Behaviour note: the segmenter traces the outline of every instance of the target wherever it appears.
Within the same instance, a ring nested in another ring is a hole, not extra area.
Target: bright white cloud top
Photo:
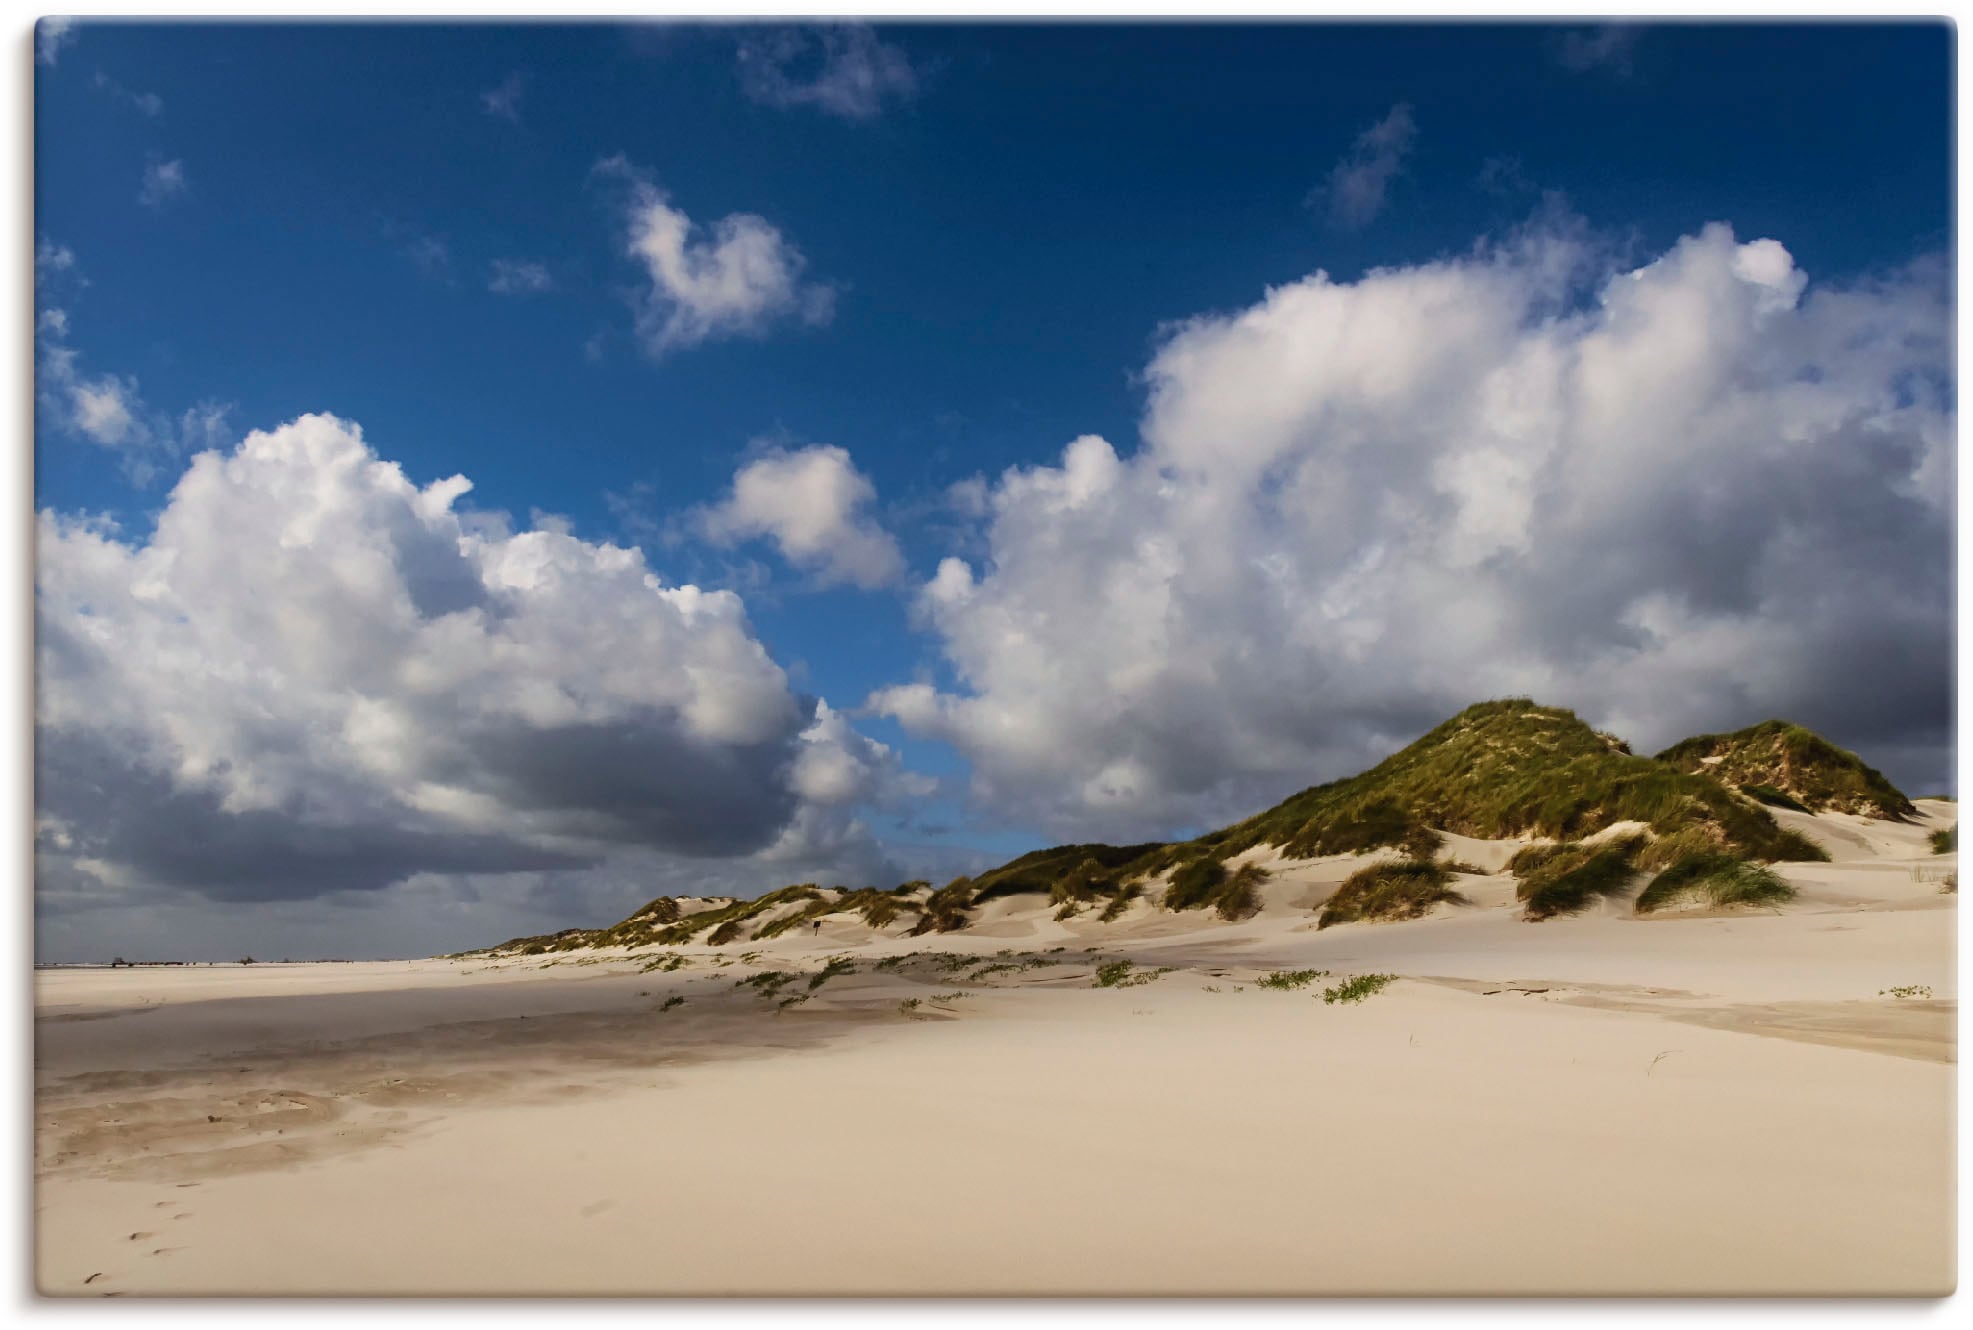
[[[1947,284],[1923,268],[1841,288],[1808,286],[1782,245],[1710,226],[1644,266],[1612,272],[1566,220],[1468,257],[1372,271],[1350,284],[1317,273],[1231,315],[1200,317],[1173,329],[1150,364],[1143,448],[1124,456],[1097,436],[1070,443],[1057,466],[1014,467],[990,488],[985,566],[947,557],[918,597],[960,687],[910,683],[879,690],[870,703],[919,734],[949,740],[972,762],[975,794],[991,808],[1071,838],[1135,836],[1242,812],[1318,778],[1355,771],[1475,698],[1526,693],[1575,708],[1647,746],[1761,714],[1817,714],[1875,734],[1922,731],[1944,705],[1936,662],[1951,654],[1952,320]]]
[[[761,335],[780,321],[826,324],[834,312],[834,288],[804,280],[807,259],[772,223],[752,213],[729,214],[703,230],[685,213],[674,206],[647,175],[620,156],[604,160],[596,169],[602,175],[621,179],[627,184],[627,254],[641,265],[649,280],[637,313],[638,332],[648,351],[659,356],[714,340]]]
[[[846,584],[872,589],[895,582],[903,575],[905,562],[896,540],[868,513],[876,494],[873,484],[854,465],[848,452],[840,447],[814,446],[792,451],[776,450],[747,464],[736,473],[730,495],[700,514],[700,528],[713,543],[725,544],[756,537],[771,538],[791,564],[813,573],[820,585]]]
[[[463,476],[419,486],[368,447],[356,425],[315,414],[194,459],[145,542],[124,541],[113,528],[44,512],[39,533],[40,827],[44,905],[56,908],[150,885],[249,902],[385,887],[415,875],[588,867],[623,849],[726,858],[762,853],[786,858],[859,840],[849,805],[879,795],[896,763],[829,709],[798,695],[758,641],[737,595],[663,583],[634,551],[547,530],[511,531],[504,517],[460,511]]]

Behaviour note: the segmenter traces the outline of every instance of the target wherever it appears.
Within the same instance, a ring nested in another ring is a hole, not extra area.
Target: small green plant
[[[817,989],[834,977],[855,972],[855,963],[849,956],[836,956],[828,959],[823,969],[810,976],[807,987],[812,991]]]
[[[901,1015],[909,1016],[916,1012],[921,1004],[919,999],[914,997],[902,1000],[898,1005],[898,1010]]]
[[[685,1003],[686,999],[680,995],[674,995],[666,1000],[660,1008],[660,1011],[668,1011],[676,1007]]]
[[[927,1000],[934,1004],[943,1003],[971,996],[964,991],[956,990],[950,992],[933,995]]]
[[[675,953],[671,953],[664,956],[651,959],[640,968],[640,973],[655,971],[672,972],[684,967],[689,962],[685,956]]]
[[[785,1010],[791,1007],[807,1002],[812,994],[806,993],[799,993],[781,999],[777,1005],[779,1010]]]
[[[1950,827],[1932,832],[1928,838],[1933,854],[1940,855],[1951,853],[1956,850],[1956,839],[1957,823]]]
[[[1291,971],[1275,971],[1261,977],[1256,983],[1261,988],[1285,991],[1299,989],[1307,986],[1318,978],[1328,977],[1329,971],[1317,969],[1307,969]]]
[[[1093,985],[1099,988],[1113,988],[1137,986],[1150,983],[1164,974],[1171,972],[1172,967],[1162,967],[1147,971],[1135,970],[1129,960],[1119,960],[1099,966]]]
[[[792,982],[800,976],[793,973],[781,971],[764,971],[735,981],[735,987],[753,987],[762,997],[774,997],[782,987]]]
[[[1322,995],[1325,1004],[1348,1003],[1357,1003],[1383,990],[1387,985],[1396,980],[1397,976],[1389,974],[1370,974],[1350,977],[1342,983],[1325,989]]]
[[[1903,985],[1893,987],[1886,990],[1880,990],[1879,996],[1887,996],[1897,999],[1907,999],[1911,998],[1928,999],[1932,998],[1932,991],[1929,986],[1921,985]]]
[[[1947,874],[1941,883],[1940,894],[1956,894],[1957,888],[1957,876],[1956,871]]]

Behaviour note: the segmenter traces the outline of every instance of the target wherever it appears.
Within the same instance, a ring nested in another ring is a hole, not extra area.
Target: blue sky
[[[1817,501],[1865,482],[1904,503],[1951,473],[1925,460],[1951,422],[1950,364],[1933,346],[1949,296],[1951,37],[1947,26],[930,25],[784,30],[765,27],[86,23],[41,37],[36,79],[37,304],[45,313],[35,499],[43,512],[113,516],[123,549],[142,549],[192,454],[320,412],[351,423],[417,487],[463,472],[474,487],[454,508],[641,550],[664,583],[731,589],[792,695],[821,698],[889,752],[878,760],[909,792],[852,801],[866,865],[932,871],[1068,835],[1169,834],[1360,765],[1435,721],[1461,687],[1394,646],[1382,692],[1354,675],[1380,638],[1298,676],[1247,680],[1257,709],[1182,671],[1196,641],[1298,641],[1277,605],[1224,622],[1172,606],[1242,604],[1229,588],[1163,583],[1168,632],[1138,659],[1105,662],[1089,697],[1021,715],[1034,675],[1007,643],[1057,650],[1075,610],[1012,575],[1013,555],[1069,540],[1001,480],[1010,467],[1067,476],[1070,442],[1099,435],[1125,468],[1178,467],[1222,427],[1190,405],[1256,394],[1251,384],[1199,380],[1249,313],[1318,272],[1361,295],[1344,341],[1389,334],[1372,302],[1437,263],[1493,292],[1503,270],[1541,290],[1501,326],[1518,330],[1596,309],[1610,277],[1713,245],[1742,285],[1793,292],[1793,332],[1756,310],[1747,374],[1840,337],[1888,336],[1880,375],[1815,418],[1864,439],[1798,469],[1803,494],[1752,515],[1769,556],[1813,538],[1902,575],[1949,550],[1949,485],[1924,516]],[[1635,723],[1646,708],[1586,682],[1634,668],[1638,695],[1690,695],[1693,675],[1646,674],[1638,642],[1674,601],[1709,648],[1719,695],[1676,719],[1735,726],[1792,706],[1905,781],[1937,786],[1949,770],[1938,601],[1917,597],[1861,649],[1791,671],[1747,664],[1780,590],[1678,582],[1607,588],[1626,603],[1594,668],[1578,642],[1506,667],[1477,659],[1465,685],[1473,697],[1523,682],[1602,721]],[[895,570],[831,584],[824,555],[791,558],[759,515],[713,520],[745,466],[829,447],[867,490],[857,530],[902,552]],[[689,221],[688,258],[723,218],[752,217],[779,292],[681,301],[626,243],[653,203]],[[1426,421],[1343,422],[1338,393],[1291,411],[1309,449],[1364,434],[1395,459]],[[1375,534],[1266,549],[1308,586],[1386,555]],[[485,907],[502,921],[650,896],[577,853],[608,885],[572,898],[531,867],[527,902]],[[1102,602],[1151,555],[1062,546],[1063,585]],[[1100,712],[1116,731],[1062,737],[1106,756],[1083,767],[1043,761],[1005,736]],[[1260,758],[1187,732],[1165,699],[1182,678],[1202,726],[1290,737]],[[267,901],[261,927],[356,944],[367,928],[299,922],[312,897]],[[1856,671],[1881,676],[1889,658],[1925,699],[1908,709],[1854,701]],[[138,424],[91,429],[73,389],[107,384]],[[156,925],[169,938],[210,901],[178,882]],[[980,584],[965,604],[924,591],[952,557]],[[86,883],[53,928],[77,946],[98,897]],[[1918,382],[1932,416],[1881,421]],[[1530,570],[1499,613],[1520,615],[1545,583]],[[1565,545],[1534,528],[1515,534],[1517,558]],[[1294,492],[1280,451],[1257,495]],[[1729,468],[1705,492],[1737,496],[1753,472]],[[1747,244],[1770,237],[1786,250],[1775,274]],[[1773,417],[1776,440],[1802,435],[1793,404]],[[1353,511],[1394,485],[1364,473]],[[1737,399],[1737,430],[1769,418]],[[1806,361],[1776,383],[1824,380]],[[1172,526],[1181,562],[1197,528]],[[183,725],[157,751],[184,754]]]

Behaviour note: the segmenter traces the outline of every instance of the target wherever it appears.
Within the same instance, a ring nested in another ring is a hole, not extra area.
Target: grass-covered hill
[[[1255,847],[1273,847],[1290,859],[1396,849],[1406,867],[1367,873],[1329,909],[1326,922],[1415,917],[1459,896],[1445,885],[1452,866],[1438,862],[1442,831],[1484,839],[1522,838],[1549,842],[1511,864],[1530,920],[1567,913],[1632,884],[1639,873],[1675,869],[1696,883],[1726,883],[1725,865],[1827,858],[1811,840],[1777,825],[1764,806],[1772,780],[1789,780],[1801,803],[1868,797],[1889,816],[1911,810],[1902,795],[1852,756],[1793,726],[1787,768],[1754,764],[1773,744],[1734,742],[1770,727],[1690,740],[1658,758],[1635,756],[1621,740],[1594,730],[1568,711],[1510,698],[1472,706],[1364,773],[1304,790],[1253,818],[1189,841],[1122,846],[1076,844],[1034,851],[986,873],[935,887],[921,880],[886,889],[792,885],[752,900],[659,898],[613,927],[518,939],[489,950],[535,953],[599,946],[760,941],[834,917],[854,916],[870,927],[920,934],[964,929],[988,901],[1015,896],[1043,897],[1059,920],[1087,915],[1107,923],[1139,900],[1238,920],[1258,908],[1262,868],[1229,862]],[[1641,824],[1643,830],[1578,844],[1620,824]],[[1717,742],[1722,762],[1703,763]]]
[[[1782,720],[1771,720],[1731,733],[1690,737],[1657,756],[1658,760],[1689,773],[1708,775],[1765,803],[1812,812],[1833,811],[1900,820],[1917,813],[1911,801],[1876,770],[1849,751],[1837,747],[1808,729]]]

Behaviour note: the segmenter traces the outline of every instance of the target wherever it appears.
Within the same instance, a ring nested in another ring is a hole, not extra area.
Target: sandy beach
[[[1310,911],[1354,861],[1279,863],[1258,917],[1222,924],[1137,905],[1120,922],[1056,921],[1033,899],[996,901],[966,933],[909,939],[838,921],[764,944],[385,963],[44,971],[37,975],[37,1284],[46,1295],[383,1294],[1947,1294],[1954,1286],[1954,904],[1923,836],[1956,813],[1929,800],[1912,825],[1783,814],[1831,848],[1833,863],[1781,866],[1800,896],[1781,909],[1636,918],[1616,899],[1575,918],[1522,922],[1507,876],[1462,878],[1469,902],[1412,922],[1316,927]],[[1372,972],[1398,978],[1358,1003],[1323,1001],[1325,989]],[[1297,987],[1261,987],[1267,974],[1325,970]],[[1505,846],[1449,845],[1475,866]],[[1101,967],[1122,961],[1125,983],[1098,988]]]

